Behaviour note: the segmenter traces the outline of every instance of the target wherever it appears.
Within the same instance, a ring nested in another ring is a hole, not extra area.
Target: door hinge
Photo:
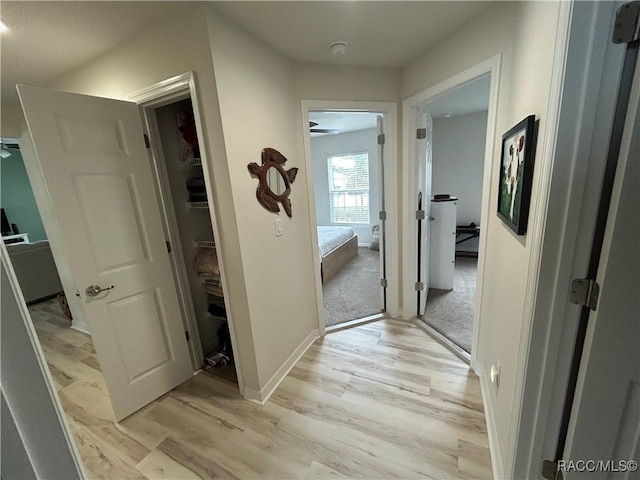
[[[617,10],[614,30],[612,36],[612,41],[616,44],[629,43],[634,41],[640,39],[640,1],[633,1],[623,5]]]
[[[425,290],[425,286],[423,282],[416,282],[414,286],[415,290],[417,291],[421,291]]]
[[[386,211],[380,211],[379,214],[379,220],[383,220],[383,221],[387,219]]]
[[[378,146],[379,145],[384,145],[386,142],[386,137],[384,133],[380,134],[378,134],[377,139]]]
[[[416,219],[419,220],[424,220],[426,217],[426,212],[423,210],[417,210],[416,213]]]
[[[416,138],[419,139],[426,139],[427,133],[427,129],[425,128],[419,128],[417,129]]]
[[[592,310],[596,310],[598,301],[600,285],[594,280],[590,279],[574,279],[571,285],[570,302],[579,305],[586,307]]]
[[[562,480],[563,476],[562,471],[558,469],[558,463],[554,461],[547,460],[543,460],[542,464],[541,475],[544,478],[550,480]]]
[[[382,278],[381,280],[380,278],[380,283],[383,288],[387,288],[387,280],[386,278]]]
[[[167,252],[169,253],[173,252],[172,251],[171,243],[168,241],[164,242],[166,243]]]
[[[185,330],[185,337],[187,342],[191,341],[190,340],[190,334],[188,330]]]
[[[149,138],[147,134],[143,134],[143,135],[145,146],[148,150],[150,147],[150,142]]]

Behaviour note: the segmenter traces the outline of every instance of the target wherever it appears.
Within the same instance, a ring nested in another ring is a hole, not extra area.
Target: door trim
[[[310,137],[308,126],[308,117],[310,112],[320,110],[359,111],[383,114],[386,138],[385,147],[385,199],[387,212],[398,212],[398,197],[397,180],[398,176],[397,161],[397,104],[393,102],[335,101],[327,100],[302,100],[301,104],[302,126],[302,133],[304,148],[306,175],[311,233],[312,256],[316,296],[316,304],[320,336],[325,336],[325,328],[323,304],[323,296],[320,270],[318,241],[315,227],[317,223],[315,195],[315,190],[312,172],[313,164],[311,156]],[[386,226],[386,260],[388,285],[387,290],[387,313],[393,317],[399,316],[399,301],[400,289],[399,266],[401,260],[399,254],[399,223],[398,214],[387,215]]]
[[[518,478],[538,478],[542,459],[554,459],[575,340],[580,307],[569,303],[570,282],[572,278],[583,276],[587,269],[598,203],[588,200],[594,196],[599,197],[605,158],[611,121],[615,96],[610,93],[601,97],[601,91],[617,88],[625,45],[614,45],[610,40],[614,12],[620,2],[568,2],[562,5],[559,26],[564,28],[562,42],[557,42],[559,54],[554,67],[554,75],[558,74],[559,92],[550,101],[550,112],[555,111],[554,123],[549,127],[555,130],[548,155],[557,160],[549,165],[553,170],[547,191],[540,198],[555,206],[547,211],[546,229],[538,258],[540,269],[530,328],[530,343],[521,354],[522,369],[521,388],[518,392],[519,414],[517,423],[512,425],[512,441],[511,476]]]
[[[415,109],[421,105],[488,74],[490,75],[490,89],[485,148],[480,225],[488,225],[490,210],[490,194],[495,143],[494,139],[497,126],[497,112],[501,65],[501,53],[482,62],[408,98],[403,101],[403,164],[402,168],[403,212],[403,248],[404,254],[403,273],[403,317],[409,319],[417,319],[412,309],[415,305],[415,291],[410,287],[414,284],[415,268],[417,261],[417,250],[416,245],[417,231],[414,206],[417,195],[415,183],[411,173],[415,171],[415,131],[417,127]],[[478,268],[473,325],[473,336],[471,356],[471,367],[478,373],[478,364],[476,355],[479,338],[480,315],[482,298],[482,287],[484,279],[484,264],[486,256],[486,234],[479,237]]]
[[[157,83],[130,95],[129,100],[137,104],[141,110],[146,134],[154,133],[155,123],[152,113],[159,107],[190,97],[194,112],[197,135],[200,140],[200,153],[205,181],[205,186],[210,205],[209,211],[210,219],[215,240],[221,238],[218,221],[219,217],[214,193],[215,185],[211,156],[208,151],[209,143],[205,141],[207,135],[203,128],[200,105],[194,72],[190,71]],[[188,293],[184,260],[177,241],[179,237],[173,214],[173,207],[166,202],[166,197],[162,195],[162,204],[166,229],[170,234],[178,272],[177,278],[179,298],[182,306],[186,306],[184,322],[191,335],[189,346],[194,371],[200,369],[204,361],[204,357],[199,336],[197,322],[191,299]],[[234,327],[233,314],[227,302],[224,303],[227,308],[227,321],[229,328],[238,383],[240,393],[244,396],[245,389],[242,377],[242,369],[237,340],[237,334]],[[158,136],[154,134],[151,138],[151,158],[153,170],[156,174],[156,181],[160,183],[159,188],[164,188],[161,165],[164,160],[161,148],[152,140]],[[226,282],[224,255],[218,255],[222,287],[225,292],[230,291]]]

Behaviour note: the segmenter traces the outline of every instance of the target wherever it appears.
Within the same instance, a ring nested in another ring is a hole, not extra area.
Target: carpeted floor
[[[329,326],[379,313],[382,309],[379,264],[379,252],[361,246],[358,250],[358,256],[353,259],[335,276],[328,283],[323,285],[325,324]]]
[[[473,258],[458,257],[455,264],[454,281],[454,287],[452,291],[430,289],[423,321],[470,353],[471,349],[473,329],[473,319],[475,299],[476,283],[477,259]]]

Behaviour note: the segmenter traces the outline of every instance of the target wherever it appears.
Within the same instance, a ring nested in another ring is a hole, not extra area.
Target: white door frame
[[[403,249],[404,255],[403,272],[403,317],[417,319],[416,315],[412,310],[415,305],[416,291],[412,288],[415,278],[415,270],[417,262],[416,228],[415,213],[416,183],[412,173],[416,171],[415,133],[417,127],[415,109],[483,76],[490,74],[490,89],[485,148],[480,226],[486,228],[491,210],[490,201],[492,170],[494,153],[501,60],[501,53],[486,60],[406,99],[403,102],[403,164],[402,168],[403,214]],[[476,370],[476,353],[479,336],[479,329],[486,248],[486,234],[481,234],[479,241],[478,267],[473,325],[473,338],[471,356],[471,366]]]
[[[217,206],[214,201],[215,179],[208,149],[207,135],[202,126],[199,102],[194,72],[190,71],[157,83],[130,95],[129,100],[136,103],[141,108],[145,132],[153,139],[157,139],[158,135],[154,112],[159,107],[190,97],[194,113],[197,134],[200,141],[200,153],[207,195],[210,205],[209,214],[215,240],[221,238],[218,217]],[[161,203],[165,225],[170,236],[174,264],[177,269],[178,294],[184,316],[183,320],[191,335],[189,346],[194,371],[201,368],[204,358],[193,303],[190,296],[184,258],[181,251],[178,231],[173,206],[165,195],[161,195]],[[168,187],[165,183],[164,158],[161,145],[152,140],[150,149],[152,166],[160,192]],[[243,395],[244,389],[241,363],[232,314],[227,302],[225,301],[229,329],[239,389]],[[222,287],[225,292],[230,291],[226,282],[224,255],[218,255]]]
[[[302,132],[304,147],[309,209],[309,215],[311,227],[311,238],[316,296],[316,305],[319,322],[319,332],[322,337],[325,333],[322,286],[319,260],[320,256],[316,231],[317,220],[316,211],[315,192],[308,120],[310,111],[348,111],[378,113],[383,115],[386,139],[385,146],[385,198],[387,215],[386,226],[386,234],[387,294],[387,313],[393,317],[399,316],[399,294],[400,290],[399,279],[399,267],[400,263],[399,246],[398,190],[397,185],[398,172],[397,137],[397,104],[392,102],[332,101],[320,100],[302,100]]]
[[[576,334],[580,307],[569,303],[571,279],[585,276],[588,264],[615,98],[610,91],[617,91],[624,46],[613,45],[610,35],[615,9],[622,2],[569,2],[562,4],[559,26],[563,27],[561,53],[556,60],[557,76],[552,95],[556,111],[549,127],[557,136],[549,139],[549,155],[555,160],[549,164],[551,180],[541,195],[540,209],[546,210],[546,226],[538,253],[539,275],[536,288],[527,304],[531,309],[531,322],[521,341],[517,391],[512,417],[506,476],[514,478],[539,478],[542,459],[554,460]]]

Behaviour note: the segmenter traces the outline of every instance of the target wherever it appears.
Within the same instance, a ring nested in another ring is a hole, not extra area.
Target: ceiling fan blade
[[[325,129],[311,128],[310,131],[312,133],[318,133],[335,134],[339,134],[341,130],[337,129]]]

